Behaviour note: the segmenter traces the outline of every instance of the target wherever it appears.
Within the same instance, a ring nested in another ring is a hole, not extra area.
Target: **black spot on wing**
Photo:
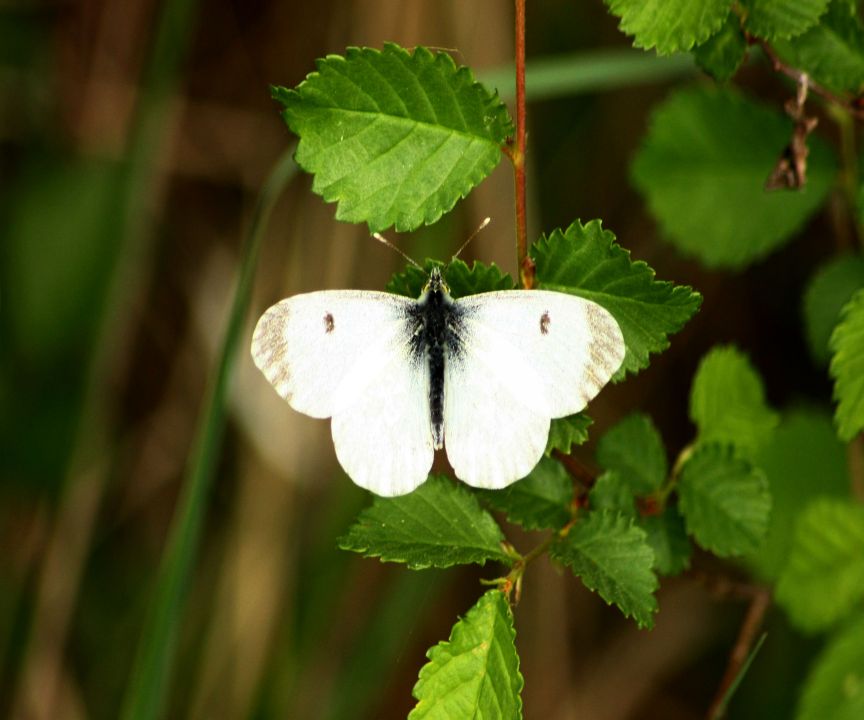
[[[326,312],[324,316],[325,333],[332,333],[335,327],[334,317],[330,312]]]
[[[542,335],[547,335],[549,331],[549,327],[551,320],[550,316],[548,311],[544,311],[541,316],[540,321],[540,331]]]

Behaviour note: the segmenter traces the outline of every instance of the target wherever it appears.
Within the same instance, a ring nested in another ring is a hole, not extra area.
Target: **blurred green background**
[[[334,542],[368,498],[338,470],[327,424],[292,413],[254,369],[247,351],[252,321],[271,303],[294,292],[331,287],[381,288],[400,258],[370,240],[364,228],[337,224],[304,175],[284,169],[293,140],[269,98],[268,84],[294,86],[314,67],[314,59],[352,45],[418,44],[454,50],[457,61],[492,79],[509,101],[506,67],[512,60],[512,5],[501,0],[324,0],[296,3],[269,0],[4,2],[0,6],[0,569],[0,715],[23,719],[115,718],[123,708],[174,513],[178,509],[212,370],[217,364],[246,237],[266,227],[255,211],[262,185],[277,167],[271,190],[281,191],[262,238],[254,286],[228,393],[226,432],[206,454],[216,473],[199,502],[202,523],[168,687],[166,718],[400,718],[412,708],[411,689],[427,649],[472,605],[494,568],[415,573],[341,553]],[[547,77],[553,89],[529,105],[530,235],[597,217],[662,278],[692,285],[706,296],[702,311],[645,372],[605,392],[592,407],[594,437],[631,409],[651,413],[676,453],[693,435],[687,420],[687,391],[699,357],[716,342],[735,342],[749,354],[766,380],[769,400],[779,407],[830,394],[828,380],[806,358],[798,313],[800,289],[814,264],[834,250],[818,237],[843,231],[824,215],[777,255],[741,274],[707,272],[664,245],[627,175],[651,107],[675,85],[700,80],[687,58],[660,61],[630,48],[600,0],[528,3],[528,57],[567,60]],[[691,573],[662,584],[657,630],[642,633],[569,577],[543,561],[530,570],[516,618],[528,718],[702,718],[722,675],[745,608],[741,601],[717,596]],[[468,255],[515,270],[511,175],[507,163],[440,224],[397,240],[411,255],[447,257],[487,214],[494,222],[469,248]],[[734,718],[787,717],[815,646],[789,631],[780,613],[768,618],[770,637],[734,703]],[[786,89],[768,74],[744,68],[743,85],[780,106]],[[591,463],[591,442],[579,454]]]

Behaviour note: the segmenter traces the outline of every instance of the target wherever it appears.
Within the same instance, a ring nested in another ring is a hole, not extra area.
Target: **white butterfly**
[[[383,292],[346,290],[312,292],[285,299],[267,310],[254,329],[252,359],[278,392],[296,410],[316,418],[329,418],[337,459],[355,483],[385,497],[409,493],[425,481],[433,463],[434,450],[444,447],[457,477],[474,487],[500,489],[526,476],[542,458],[547,442],[551,419],[579,413],[621,366],[626,351],[621,331],[612,314],[594,302],[564,293],[536,290],[497,291],[452,300],[438,268],[434,268],[418,300]]]

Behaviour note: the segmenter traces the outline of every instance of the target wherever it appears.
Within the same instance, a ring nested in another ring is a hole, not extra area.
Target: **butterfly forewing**
[[[294,296],[271,307],[260,319],[253,335],[252,353],[255,363],[280,394],[296,410],[317,418],[332,417],[332,433],[337,455],[344,469],[357,484],[383,495],[403,494],[424,482],[433,460],[430,420],[428,368],[409,352],[410,331],[408,309],[415,301],[388,293],[357,291],[323,291]]]
[[[444,435],[448,458],[459,478],[477,487],[504,487],[526,475],[537,464],[545,448],[551,419],[580,412],[619,368],[624,357],[624,342],[616,320],[598,304],[563,293],[543,291],[506,291],[471,296],[457,301],[459,311],[458,341],[445,365]]]

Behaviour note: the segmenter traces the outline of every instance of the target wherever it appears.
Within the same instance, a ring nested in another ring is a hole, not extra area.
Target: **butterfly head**
[[[442,272],[440,266],[434,266],[430,272],[428,280],[424,288],[424,294],[442,294],[449,295],[449,288],[443,278]]]

